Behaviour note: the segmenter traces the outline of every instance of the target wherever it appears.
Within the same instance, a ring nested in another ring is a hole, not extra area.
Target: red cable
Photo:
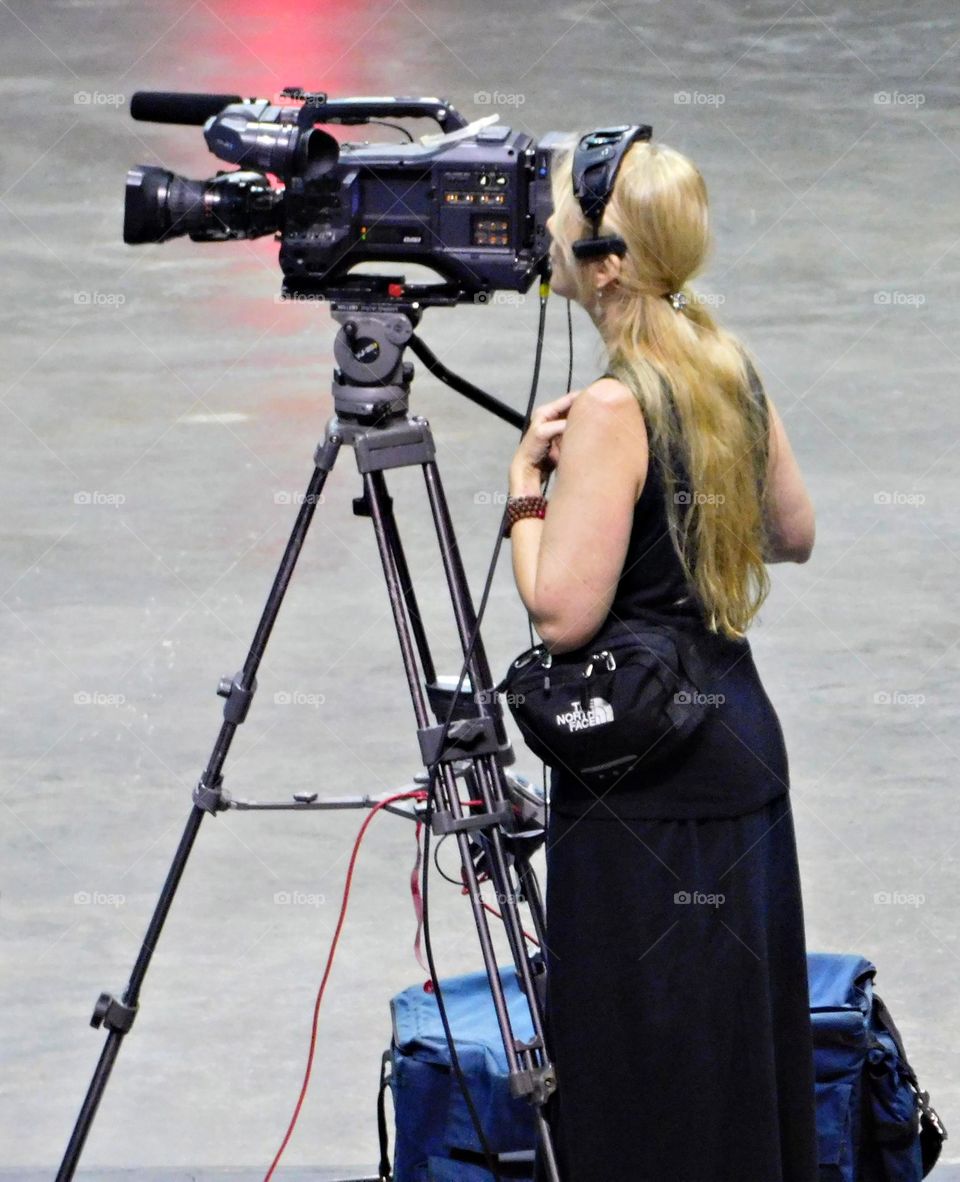
[[[315,1050],[319,1012],[320,1007],[344,921],[354,866],[365,831],[379,810],[393,801],[411,798],[425,800],[428,794],[424,789],[391,796],[377,803],[363,822],[356,839],[347,872],[339,918],[314,1006],[309,1053],[304,1078],[294,1112],[282,1143],[265,1177],[264,1182],[270,1181],[294,1130],[308,1088]]]
[[[409,799],[427,800],[428,794],[425,789],[390,796],[379,802],[373,807],[361,826],[355,841],[345,880],[341,907],[337,924],[313,1010],[310,1045],[304,1077],[296,1105],[283,1140],[263,1181],[270,1182],[296,1126],[309,1084],[316,1044],[319,1011],[344,922],[355,863],[367,828],[378,811],[388,804],[398,800]],[[422,923],[422,900],[419,888],[419,871],[421,863],[420,836],[422,822],[418,820],[416,832],[417,858],[411,877],[411,887],[418,924],[415,946],[418,961],[422,962],[419,946]],[[483,907],[502,920],[502,915],[489,905],[483,902]],[[522,932],[525,938],[539,947],[537,940],[528,933]],[[468,893],[468,888],[464,883],[462,893]],[[466,805],[484,803],[470,801]]]

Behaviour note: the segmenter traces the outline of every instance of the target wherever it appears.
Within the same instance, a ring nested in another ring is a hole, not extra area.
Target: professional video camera
[[[425,264],[442,278],[436,284],[402,285],[402,295],[428,305],[481,300],[496,290],[527,291],[537,273],[546,274],[549,237],[545,223],[551,212],[550,167],[553,153],[571,139],[566,133],[551,132],[538,141],[486,117],[470,125],[450,103],[433,97],[359,97],[329,100],[326,94],[288,87],[281,94],[299,104],[289,106],[231,95],[137,92],[130,106],[134,119],[204,126],[205,141],[216,156],[241,167],[206,180],[189,180],[159,167],[140,165],[128,171],[123,239],[129,244],[164,241],[187,233],[195,242],[253,238],[275,232],[279,240],[284,295],[314,295],[327,298],[387,295],[388,279],[347,274],[357,263],[386,261]],[[394,143],[340,143],[318,124],[364,124],[410,117],[432,117],[442,131],[420,140]]]

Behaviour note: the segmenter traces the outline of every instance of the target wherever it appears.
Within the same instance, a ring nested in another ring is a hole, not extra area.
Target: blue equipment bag
[[[396,995],[390,1002],[393,1030],[391,1046],[383,1058],[378,1112],[381,1146],[380,1178],[391,1178],[383,1104],[385,1085],[389,1082],[396,1118],[396,1138],[393,1169],[394,1182],[493,1182],[453,1068],[435,996],[418,984]],[[486,971],[440,981],[444,1005],[463,1074],[490,1149],[496,1156],[501,1179],[531,1179],[536,1139],[534,1108],[527,1100],[511,1096],[507,1064]],[[515,1038],[527,1040],[534,1036],[529,1008],[513,965],[498,970]],[[391,1074],[384,1076],[389,1061]]]
[[[881,998],[872,990],[876,968],[868,959],[853,954],[809,953],[807,958],[814,1050],[820,1182],[918,1182],[928,1174],[939,1157],[946,1131],[909,1065],[901,1037]]]
[[[877,969],[868,959],[853,954],[807,953],[814,1054],[820,1182],[920,1182],[937,1162],[946,1132],[909,1065],[899,1033],[872,984]],[[418,985],[399,993],[390,1001],[394,1036],[382,1062],[378,1114],[381,1152],[380,1179],[396,1182],[493,1182],[452,1066],[435,996]],[[531,1182],[536,1135],[533,1106],[509,1093],[507,1065],[485,971],[441,981],[444,1003],[462,1069],[491,1151],[496,1154],[501,1178]],[[533,1033],[526,1001],[512,965],[498,970],[516,1038],[529,1039]],[[391,1174],[383,1098],[389,1084],[396,1117],[396,1146]]]

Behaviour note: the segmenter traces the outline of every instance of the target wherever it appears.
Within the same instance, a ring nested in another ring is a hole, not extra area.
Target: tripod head
[[[369,300],[333,301],[332,316],[341,326],[334,343],[335,366],[332,385],[334,405],[338,419],[371,425],[381,420],[407,414],[413,365],[402,356],[422,313],[422,308],[415,302],[396,298],[381,301]]]
[[[413,366],[402,357],[405,347],[409,345],[431,373],[448,386],[521,431],[525,425],[524,415],[445,367],[414,331],[426,306],[456,305],[456,296],[440,297],[434,293],[424,299],[420,289],[412,293],[402,277],[358,274],[333,291],[311,293],[308,298],[329,299],[333,318],[341,325],[333,346],[336,363],[332,387],[336,414],[340,424],[369,427],[407,414]],[[303,291],[290,289],[284,284],[284,295],[303,299]]]

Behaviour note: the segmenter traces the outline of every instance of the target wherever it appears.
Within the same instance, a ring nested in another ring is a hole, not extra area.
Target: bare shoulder
[[[616,408],[635,407],[639,413],[639,404],[629,387],[618,379],[611,377],[603,377],[598,379],[585,388],[583,392],[593,401]]]
[[[593,382],[579,391],[571,409],[579,403],[581,408],[589,406],[606,409],[628,421],[633,420],[638,425],[642,423],[643,416],[636,398],[628,386],[616,378],[604,377]]]
[[[617,471],[634,486],[634,501],[639,499],[646,481],[648,464],[648,442],[646,426],[640,405],[630,388],[618,379],[604,377],[583,388],[571,404],[568,419],[575,436],[589,439],[592,447],[603,448],[608,473]]]

